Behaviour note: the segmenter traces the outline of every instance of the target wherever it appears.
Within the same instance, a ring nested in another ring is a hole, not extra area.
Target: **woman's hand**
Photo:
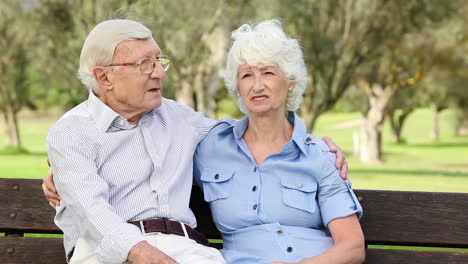
[[[42,189],[45,196],[49,202],[49,205],[54,208],[60,204],[60,197],[58,194],[53,181],[53,175],[52,170],[48,170],[50,171],[44,177],[42,185]]]
[[[344,180],[349,180],[348,173],[348,164],[344,155],[344,153],[341,148],[336,145],[330,137],[324,137],[323,139],[324,141],[328,146],[331,152],[337,153],[336,154],[336,158],[335,167],[340,170],[340,177]]]

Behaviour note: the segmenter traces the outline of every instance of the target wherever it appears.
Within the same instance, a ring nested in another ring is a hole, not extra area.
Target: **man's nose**
[[[162,79],[166,76],[166,72],[162,66],[161,63],[157,62],[156,62],[154,66],[153,70],[150,75],[150,78],[155,78]]]

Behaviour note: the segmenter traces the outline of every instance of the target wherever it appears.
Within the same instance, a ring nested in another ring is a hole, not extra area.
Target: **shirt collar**
[[[233,129],[235,138],[239,139],[242,138],[242,137],[246,130],[249,122],[248,116],[246,116],[234,124]]]
[[[105,104],[91,91],[88,98],[88,106],[89,112],[97,127],[99,131],[103,133],[108,132],[110,128],[114,126],[123,129],[130,129],[136,126],[131,124],[123,117],[121,115]],[[155,108],[147,113],[145,113],[141,119],[142,123],[155,113]]]
[[[94,93],[90,91],[88,99],[88,106],[89,112],[97,127],[100,132],[106,132],[114,122],[120,115],[108,106],[101,101]]]
[[[294,112],[288,112],[287,117],[290,123],[294,126],[292,138],[292,141],[296,143],[296,144],[304,155],[307,153],[306,150],[306,144],[304,141],[307,135],[307,129],[305,125],[298,115]]]
[[[292,140],[305,155],[306,153],[306,147],[307,143],[305,143],[305,139],[307,135],[307,128],[303,122],[295,112],[291,111],[287,113],[287,118],[289,122],[294,126],[293,131]],[[236,139],[240,139],[245,132],[248,125],[248,115],[237,122],[233,126],[227,127],[229,128],[233,127],[233,132]]]

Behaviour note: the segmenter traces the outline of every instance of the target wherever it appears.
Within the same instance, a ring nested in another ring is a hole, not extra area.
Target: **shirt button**
[[[278,230],[276,233],[280,236],[284,233],[283,232],[282,230]]]
[[[307,137],[305,140],[306,143],[310,144],[312,142],[312,138],[311,137]]]
[[[214,177],[215,180],[219,179],[219,174],[215,174]]]
[[[119,124],[120,126],[124,126],[125,125],[125,121],[121,119],[120,121],[119,119]]]
[[[257,188],[258,187],[254,185],[252,189],[253,192],[255,192]]]
[[[258,206],[257,205],[256,203],[254,206],[253,204],[253,210],[256,210]]]
[[[293,248],[292,247],[288,247],[287,249],[287,253],[288,251],[289,253],[293,251]]]
[[[297,182],[296,185],[298,188],[302,188],[303,187],[303,183],[299,182]]]

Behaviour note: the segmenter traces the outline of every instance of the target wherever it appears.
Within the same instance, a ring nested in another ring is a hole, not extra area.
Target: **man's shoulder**
[[[163,97],[161,106],[158,108],[166,109],[189,110],[196,111],[192,108],[184,104],[178,102],[172,99],[167,98]]]
[[[217,140],[221,137],[225,137],[230,135],[232,133],[234,125],[238,122],[237,120],[230,118],[223,118],[217,122],[208,134],[203,141],[207,142],[208,141],[213,140]]]
[[[87,110],[87,101],[85,101],[66,112],[62,117],[60,117],[58,121],[49,129],[49,133],[54,132],[81,131],[92,127],[92,119],[90,114]]]

